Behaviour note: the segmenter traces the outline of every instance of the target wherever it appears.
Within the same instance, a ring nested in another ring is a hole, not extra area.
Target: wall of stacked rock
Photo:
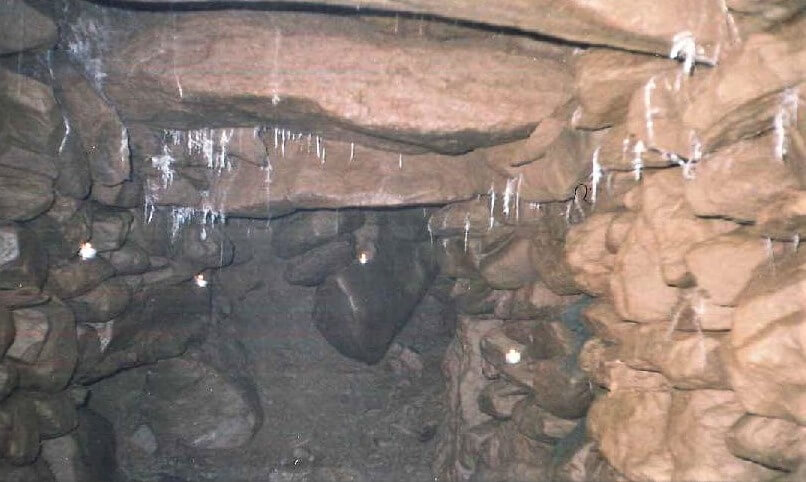
[[[804,252],[798,245],[804,230],[806,109],[801,108],[806,91],[806,20],[801,15],[768,31],[741,35],[721,56],[717,67],[687,63],[681,67],[662,60],[606,50],[590,50],[578,58],[576,91],[581,105],[574,122],[581,129],[606,129],[590,182],[606,193],[613,174],[631,171],[636,185],[608,207],[595,202],[594,213],[568,231],[565,254],[576,284],[596,299],[582,312],[587,326],[594,334],[579,353],[580,365],[597,389],[587,417],[587,430],[602,456],[629,480],[801,480],[806,472],[806,406],[805,391],[806,295],[803,282]]]

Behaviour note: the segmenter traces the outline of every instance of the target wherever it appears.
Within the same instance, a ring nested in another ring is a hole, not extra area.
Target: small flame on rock
[[[518,364],[521,360],[521,352],[515,348],[511,348],[505,355],[505,359],[508,364]]]
[[[194,281],[197,286],[202,288],[207,287],[208,283],[208,282],[204,277],[204,275],[200,273],[201,274],[197,274],[194,278]]]

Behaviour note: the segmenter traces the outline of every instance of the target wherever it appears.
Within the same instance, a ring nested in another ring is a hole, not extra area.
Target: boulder
[[[546,0],[524,3],[517,0],[506,1],[495,7],[488,5],[468,4],[459,0],[434,4],[425,0],[409,1],[404,3],[379,0],[357,2],[353,0],[323,0],[325,4],[348,7],[370,7],[382,9],[432,15],[519,29],[588,44],[606,45],[664,55],[668,54],[670,39],[679,31],[690,31],[701,45],[696,55],[710,58],[715,47],[726,34],[724,25],[725,19],[718,3],[692,3],[685,0],[668,1],[660,5],[655,16],[642,9],[643,4],[632,1],[619,4],[616,9],[609,5],[591,4],[579,1],[558,5]],[[211,4],[218,0],[172,0],[168,3],[185,4]],[[160,0],[134,0],[134,3],[155,3]],[[284,0],[288,4],[305,3],[300,0]],[[248,4],[258,0],[238,0],[238,3]],[[708,22],[698,21],[707,17]],[[657,16],[663,17],[666,21],[661,21]]]
[[[16,169],[52,179],[56,179],[58,174],[57,168],[53,157],[49,155],[33,152],[8,142],[6,145],[0,147],[0,167]]]
[[[652,56],[642,56],[616,50],[594,48],[586,51],[575,60],[575,89],[580,105],[579,114],[574,123],[577,128],[598,129],[621,123],[626,118],[628,106],[633,93],[653,76],[679,67],[675,63]]]
[[[314,248],[334,240],[341,235],[348,234],[362,225],[364,219],[360,213],[349,211],[331,211],[321,210],[317,211],[296,213],[273,224],[271,241],[275,254],[280,257],[286,259],[301,255]]]
[[[0,476],[2,476],[4,481],[13,482],[56,482],[52,474],[45,463],[41,459],[37,459],[33,464],[29,465],[18,466],[5,461],[0,462]]]
[[[38,420],[39,434],[41,439],[44,440],[60,437],[74,430],[78,425],[78,416],[74,402],[66,391],[63,391],[55,394],[49,394],[36,392],[32,392],[21,395],[24,399],[34,407]]]
[[[357,258],[352,244],[348,241],[336,241],[314,248],[307,252],[292,259],[288,263],[284,272],[284,279],[292,284],[306,286],[315,286],[324,282],[326,278],[351,264]]]
[[[0,55],[53,46],[57,39],[57,28],[53,20],[36,9],[28,5],[22,0],[10,0],[0,5],[0,29],[3,33],[0,43]]]
[[[588,412],[587,421],[588,432],[599,445],[599,450],[609,463],[631,480],[671,480],[674,468],[672,456],[667,439],[668,422],[672,396],[668,391],[627,390],[613,390],[595,401]]]
[[[51,87],[31,77],[13,72],[5,68],[0,68],[0,107],[2,111],[0,118],[0,136],[6,145],[15,145],[28,151],[53,156],[57,151],[65,131],[60,109]]]
[[[646,176],[641,191],[641,215],[651,228],[658,245],[663,278],[666,283],[673,286],[680,286],[691,284],[691,277],[684,256],[695,244],[736,228],[736,223],[720,220],[705,220],[697,218],[685,201],[681,201],[684,197],[684,180],[677,169],[668,169]]]
[[[478,405],[482,412],[498,420],[506,420],[512,417],[515,406],[528,395],[529,391],[520,386],[512,384],[504,380],[495,380],[484,387],[478,397]]]
[[[229,380],[225,374],[192,355],[159,361],[146,378],[147,399],[144,412],[153,425],[158,440],[179,442],[194,449],[219,450],[236,448],[246,445],[260,426],[262,419],[241,387]]]
[[[795,471],[800,463],[806,458],[806,427],[778,418],[772,418],[748,414],[744,414],[727,431],[725,441],[728,449],[736,456],[770,467],[791,471]]]
[[[108,186],[112,186],[120,184],[129,178],[131,173],[130,155],[127,130],[121,121],[115,109],[96,93],[91,83],[73,67],[66,57],[57,53],[53,55],[52,64],[55,81],[55,93],[66,112],[66,116],[71,127],[77,135],[84,152],[88,160],[91,177],[94,182]]]
[[[770,238],[783,239],[791,239],[797,235],[798,240],[806,235],[806,191],[798,190],[798,191],[782,193],[764,206],[757,215],[757,227],[761,234]]]
[[[615,256],[607,251],[605,240],[610,226],[616,216],[615,213],[603,213],[593,215],[583,223],[573,226],[567,234],[565,246],[565,258],[573,274],[575,283],[587,293],[593,295],[603,295],[608,292],[610,275],[612,270]]]
[[[75,257],[80,248],[81,244],[89,240],[91,233],[91,221],[92,213],[89,206],[76,199],[57,195],[48,211],[26,223],[26,226],[34,232],[47,252],[51,264],[58,264]]]
[[[175,357],[185,352],[189,344],[202,340],[210,317],[210,294],[207,289],[197,287],[189,282],[173,286],[151,286],[135,293],[130,309],[121,317],[112,322],[112,333],[102,359],[96,364],[88,367],[87,371],[75,373],[75,380],[80,383],[90,383],[115,373],[120,370],[171,357]]]
[[[500,292],[492,290],[482,278],[460,278],[454,283],[450,292],[450,298],[459,313],[470,315],[479,315],[493,313],[498,299],[500,298]]]
[[[457,153],[525,136],[536,124],[569,98],[570,77],[561,64],[549,58],[511,54],[476,43],[433,43],[414,37],[383,36],[368,24],[347,17],[236,11],[198,12],[172,19],[160,17],[149,18],[143,28],[103,60],[107,69],[104,87],[125,118],[168,127],[193,127],[218,116],[221,106],[227,106],[227,119],[234,125],[261,124],[283,119],[300,131],[328,134],[345,130],[350,140],[361,142],[361,137],[348,131],[385,138],[398,145],[421,146],[438,152]],[[308,72],[308,66],[326,63],[329,72],[364,72],[350,78],[352,96],[331,89],[336,76],[316,74],[288,77],[287,71]],[[152,39],[160,37],[170,27],[172,40],[164,52],[154,55]],[[198,72],[216,70],[218,81]],[[495,98],[497,102],[479,102],[479,91],[486,98]],[[328,125],[336,118],[343,127],[334,129]],[[204,96],[208,103],[187,102]],[[153,92],[148,96],[131,95],[138,92]],[[431,65],[444,66],[436,73]],[[110,39],[112,47],[120,40]],[[539,70],[541,75],[528,75]]]
[[[429,232],[436,237],[445,237],[458,236],[465,237],[465,232],[470,239],[483,236],[491,229],[495,222],[495,218],[491,219],[489,200],[481,199],[477,199],[461,202],[451,203],[433,213],[430,217],[428,223]]]
[[[580,425],[583,430],[577,430],[571,436],[568,444],[563,444],[562,449],[555,455],[552,476],[552,480],[558,482],[586,482],[590,481],[609,482],[625,482],[629,480],[620,474],[603,458],[598,449],[596,443],[584,437],[584,426]]]
[[[102,283],[87,293],[65,301],[75,314],[76,322],[95,323],[108,321],[122,314],[128,306],[131,299],[131,291],[126,283],[117,277]]]
[[[37,175],[25,170],[3,167],[0,171],[0,221],[22,221],[32,219],[47,210],[53,202],[53,180],[45,176]]]
[[[709,390],[677,391],[672,392],[672,401],[669,413],[668,442],[674,466],[672,480],[715,480],[756,481],[773,480],[779,473],[752,462],[738,458],[729,451],[725,443],[725,435],[729,428],[742,416],[744,409],[731,391]]]
[[[95,288],[101,283],[115,274],[114,267],[102,258],[95,258],[85,260],[75,259],[59,265],[52,265],[49,270],[46,289],[62,299],[69,299],[86,293]]]
[[[119,276],[142,274],[150,269],[150,262],[148,253],[140,247],[134,243],[125,243],[120,249],[113,251],[101,253],[101,257],[107,260],[113,269],[115,274]]]
[[[72,132],[66,132],[63,142],[59,149],[56,165],[58,172],[58,176],[55,183],[55,189],[59,194],[77,199],[85,199],[90,193],[92,186],[92,179],[89,164],[78,136]]]
[[[744,291],[733,316],[734,324],[725,348],[725,363],[731,385],[742,405],[751,413],[789,420],[806,425],[806,395],[802,389],[806,372],[806,359],[803,355],[806,344],[806,313],[803,306],[803,293],[806,288],[806,272],[803,267],[806,260],[805,251],[801,250],[796,254],[791,256],[774,271],[770,270],[757,276]]]
[[[95,209],[93,213],[91,241],[94,249],[100,252],[117,250],[122,246],[129,232],[129,229],[133,219],[132,214],[127,211],[118,211],[102,209]]]
[[[695,178],[686,182],[684,191],[686,200],[697,216],[726,217],[739,221],[754,221],[758,215],[777,195],[797,186],[797,180],[787,165],[775,160],[773,153],[773,139],[768,136],[739,141],[706,157],[697,168]]]
[[[40,443],[38,419],[34,406],[23,397],[15,396],[7,399],[0,404],[0,431],[3,435],[0,439],[0,456],[15,465],[26,465],[34,462],[40,452]]]
[[[160,173],[146,179],[145,196],[156,204],[192,208],[200,213],[205,210],[254,218],[278,217],[299,209],[335,209],[349,207],[392,207],[441,204],[466,200],[489,191],[492,173],[483,162],[483,155],[477,151],[458,156],[431,154],[406,155],[331,139],[320,139],[320,152],[318,158],[314,141],[308,142],[308,135],[294,136],[286,140],[285,155],[281,154],[283,148],[270,149],[269,164],[261,167],[232,158],[228,169],[192,168],[178,168],[170,184],[163,184]],[[214,152],[220,156],[217,139]],[[209,193],[202,197],[203,190]]]
[[[523,237],[513,237],[510,241],[495,251],[487,255],[481,260],[479,268],[480,273],[489,286],[495,289],[511,290],[520,288],[536,280],[539,275],[533,265],[531,253],[533,249],[531,241]]]
[[[353,263],[326,280],[316,291],[313,318],[320,333],[342,354],[371,364],[380,361],[394,337],[407,321],[415,306],[426,292],[435,274],[435,264],[427,243],[413,243],[395,239],[382,234],[378,241],[377,252],[365,264]]]
[[[12,290],[20,288],[32,288],[37,289],[41,287],[47,274],[47,256],[34,233],[27,229],[15,224],[0,224],[0,289],[7,290]]]
[[[481,248],[481,241],[474,238],[468,238],[465,250],[465,242],[463,238],[443,238],[436,242],[433,246],[437,263],[440,268],[440,273],[444,276],[455,278],[476,279],[480,277],[477,267],[479,261]]]
[[[42,458],[53,474],[57,482],[79,481],[96,482],[106,480],[116,472],[115,449],[115,436],[111,423],[91,410],[81,408],[78,413],[80,423],[77,430],[61,437],[44,441],[42,445]]]
[[[615,259],[613,271],[610,280],[610,288],[617,313],[625,320],[640,322],[655,322],[668,320],[678,297],[677,289],[667,285],[663,278],[660,248],[649,224],[640,217],[633,225]]]
[[[19,387],[29,389],[52,393],[59,391],[65,387],[73,374],[77,357],[77,350],[75,320],[71,310],[58,299],[54,298],[48,303],[30,308],[17,310],[13,313],[17,335],[14,342],[6,354],[13,359],[19,374]]]
[[[695,278],[698,288],[704,291],[703,295],[715,304],[723,306],[736,306],[740,301],[740,295],[752,278],[758,267],[770,262],[772,254],[760,238],[744,233],[738,232],[720,236],[694,246],[685,256],[686,265]]]
[[[512,413],[512,420],[517,431],[526,436],[534,440],[542,442],[553,443],[564,438],[573,432],[580,422],[579,420],[569,420],[557,417],[539,406],[531,397],[518,402]]]
[[[9,361],[0,362],[0,403],[9,396],[16,387],[18,382],[18,373],[13,363]]]

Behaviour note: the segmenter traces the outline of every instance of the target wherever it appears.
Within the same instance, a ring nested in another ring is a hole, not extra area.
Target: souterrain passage
[[[493,2],[462,0],[3,0],[0,4],[0,481],[19,482],[795,482],[806,480],[806,249],[798,247],[806,231],[806,9],[805,0],[501,0]]]

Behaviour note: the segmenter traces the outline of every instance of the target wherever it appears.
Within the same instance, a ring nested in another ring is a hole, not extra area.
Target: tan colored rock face
[[[806,423],[806,393],[802,388],[806,382],[806,359],[803,354],[806,343],[806,272],[804,268],[804,250],[795,255],[782,260],[775,271],[764,274],[747,288],[734,314],[734,323],[725,355],[725,362],[732,385],[740,401],[748,411],[760,415],[784,418],[802,424]]]
[[[170,127],[193,127],[213,119],[226,125],[280,124],[323,133],[347,130],[383,137],[401,145],[417,145],[441,152],[459,153],[480,146],[524,137],[544,118],[570,98],[570,77],[562,66],[553,60],[509,54],[478,44],[449,43],[439,44],[379,34],[360,22],[338,17],[237,11],[180,15],[173,23],[160,24],[159,17],[147,17],[152,23],[106,61],[109,71],[105,79],[106,90],[125,118]],[[163,50],[153,50],[168,27],[172,33]]]
[[[745,458],[767,466],[789,470],[796,470],[798,465],[806,456],[806,427],[785,420],[746,414],[734,424],[727,433],[726,440],[727,447],[737,456]]]
[[[752,462],[738,458],[729,452],[725,444],[725,433],[743,414],[744,410],[732,391],[710,390],[681,391],[676,389],[673,393],[669,417],[669,445],[674,465],[673,480],[709,480],[760,481],[775,479],[779,473]]]
[[[594,295],[603,295],[608,292],[610,274],[613,268],[614,256],[606,250],[605,237],[609,227],[616,215],[612,213],[606,213],[593,215],[583,223],[571,228],[566,239],[565,251],[567,261],[574,275],[574,281],[588,293]]]
[[[718,1],[670,0],[653,5],[654,9],[646,9],[644,4],[637,0],[616,3],[607,1],[591,2],[568,0],[559,3],[546,0],[507,0],[494,4],[481,4],[472,0],[454,0],[434,3],[428,0],[375,0],[365,1],[341,0],[324,0],[319,2],[358,10],[362,7],[427,14],[515,28],[584,43],[609,45],[629,49],[664,54],[668,53],[672,37],[679,32],[690,31],[702,47],[702,52],[697,52],[698,57],[708,58],[712,56],[715,48],[727,36],[725,20]],[[170,0],[170,3],[214,3],[218,0]],[[133,0],[142,3],[154,3],[160,0]],[[285,3],[304,3],[303,0],[285,0]],[[239,0],[245,4],[259,0]],[[702,18],[710,19],[703,23]]]

